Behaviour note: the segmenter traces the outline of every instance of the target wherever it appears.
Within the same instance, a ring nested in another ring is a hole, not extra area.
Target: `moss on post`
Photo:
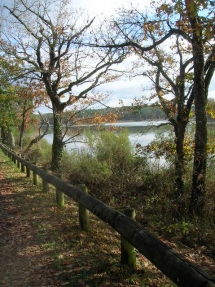
[[[14,156],[13,159],[14,164],[16,164],[16,158]]]
[[[64,199],[64,193],[58,188],[56,188],[56,200],[57,206],[62,207],[64,207],[65,204]],[[61,179],[62,178],[62,174],[59,172],[57,176]]]
[[[24,174],[25,170],[25,165],[23,164],[21,164],[21,172],[23,172]]]
[[[26,177],[29,178],[30,178],[30,170],[27,166],[26,168]]]
[[[121,264],[128,265],[130,268],[135,269],[136,269],[136,254],[135,249],[126,239],[121,236]],[[136,214],[135,209],[131,208],[126,208],[128,209],[123,210],[123,213],[134,220]]]
[[[36,172],[33,172],[33,184],[37,186],[38,184],[38,177]]]
[[[86,209],[83,205],[79,203],[79,220],[80,226],[82,231],[89,231],[89,210]],[[79,188],[87,194],[88,194],[88,189],[86,185],[82,184],[78,186]]]
[[[42,192],[44,193],[48,193],[49,189],[49,185],[47,181],[44,180],[46,179],[42,179]]]
[[[64,199],[64,193],[60,190],[57,188],[56,189],[56,198],[57,206],[62,207],[64,207],[65,204]]]

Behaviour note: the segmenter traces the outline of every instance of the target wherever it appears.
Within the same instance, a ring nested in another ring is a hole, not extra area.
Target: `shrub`
[[[44,139],[43,139],[40,141],[35,145],[32,148],[29,152],[28,154],[28,158],[33,162],[37,163],[37,161],[39,165],[46,166],[48,165],[49,166],[51,162],[51,145]]]
[[[72,183],[85,183],[92,191],[96,191],[96,195],[99,196],[103,195],[103,198],[110,199],[114,196],[119,196],[124,191],[129,190],[135,185],[134,181],[139,177],[135,177],[136,170],[134,153],[128,138],[128,132],[126,131],[116,133],[116,132],[105,131],[95,132],[91,133],[89,130],[85,133],[89,143],[88,148],[80,153],[74,152],[70,156],[72,164],[70,169],[70,176],[69,178]]]

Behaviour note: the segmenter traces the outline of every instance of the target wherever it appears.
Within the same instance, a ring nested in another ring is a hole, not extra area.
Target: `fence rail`
[[[100,219],[107,223],[134,247],[157,267],[163,273],[178,286],[189,287],[215,287],[215,280],[210,277],[196,266],[184,258],[171,248],[145,230],[141,228],[139,224],[129,217],[110,207],[79,188],[69,184],[57,177],[47,173],[46,171],[39,168],[37,166],[21,157],[0,142],[0,147],[5,154],[15,163],[17,162],[17,166],[21,166],[22,170],[26,170],[27,177],[32,170],[34,176],[33,177],[34,183],[37,175],[42,178],[43,184],[47,188],[46,184],[48,183],[54,186],[59,191],[65,194],[94,214]]]

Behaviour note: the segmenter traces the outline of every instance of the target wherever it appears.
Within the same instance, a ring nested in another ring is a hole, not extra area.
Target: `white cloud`
[[[103,93],[109,92],[113,93],[108,103],[108,105],[113,107],[115,106],[119,106],[119,101],[122,100],[125,105],[130,105],[134,98],[140,98],[146,93],[142,91],[142,85],[147,85],[147,81],[145,78],[141,77],[142,78],[138,77],[140,78],[129,80],[118,80],[120,81],[105,84],[97,88],[97,90]]]
[[[119,106],[119,100],[123,100],[125,105],[130,104],[135,97],[140,98],[150,92],[143,92],[141,87],[146,87],[150,85],[149,81],[143,77],[138,78],[134,78],[130,80],[125,80],[127,81],[120,80],[116,82],[109,83],[99,86],[96,90],[102,93],[111,92],[112,95],[110,100],[107,104],[111,106]],[[134,0],[110,0],[106,1],[90,0],[74,0],[71,3],[72,7],[77,8],[81,8],[85,9],[93,16],[98,15],[101,17],[107,17],[112,15],[122,6],[127,8],[131,7],[131,3],[135,7],[143,10],[147,7],[149,7],[150,1]],[[215,77],[214,77],[211,84],[209,93],[209,97],[215,98]],[[75,91],[79,91],[79,88],[73,90]]]
[[[116,12],[118,8],[124,7],[128,8],[131,7],[131,3],[134,7],[144,8],[142,7],[149,7],[150,1],[132,0],[133,1],[125,0],[110,0],[106,1],[90,0],[76,0],[71,3],[73,7],[79,8],[83,8],[90,12],[91,14],[95,14],[100,15],[109,16],[115,13]]]

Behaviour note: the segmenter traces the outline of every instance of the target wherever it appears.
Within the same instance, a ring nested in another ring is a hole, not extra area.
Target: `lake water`
[[[133,147],[134,146],[139,143],[143,146],[147,145],[155,139],[157,134],[166,132],[169,129],[171,129],[170,125],[165,125],[165,129],[161,127],[163,124],[168,123],[165,121],[140,121],[136,122],[120,122],[109,124],[105,124],[104,126],[108,128],[109,127],[117,127],[120,129],[118,130],[126,128],[129,132],[129,139]],[[75,150],[79,150],[87,148],[87,145],[85,137],[82,134],[75,139],[78,141],[70,143],[66,145],[66,149],[69,151]],[[45,139],[51,144],[53,140],[53,135],[52,133],[45,135]],[[86,125],[81,127],[84,128],[91,127]]]

